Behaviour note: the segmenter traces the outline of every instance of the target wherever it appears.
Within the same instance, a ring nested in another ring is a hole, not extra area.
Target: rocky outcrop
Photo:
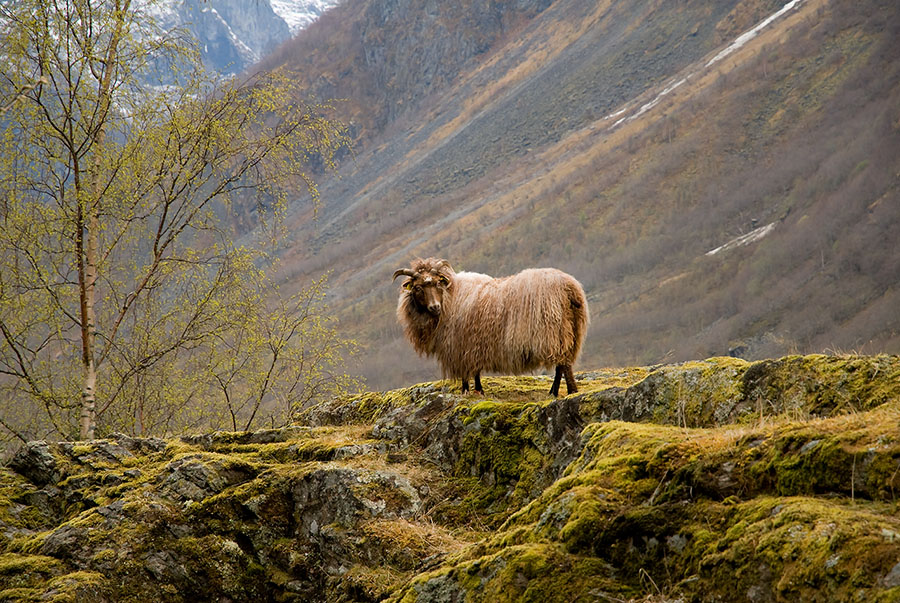
[[[240,0],[185,0],[157,6],[154,12],[164,27],[182,27],[191,32],[198,44],[203,62],[208,69],[225,74],[239,73],[262,58],[265,54],[290,37],[291,33],[287,23],[273,10],[269,0],[247,2]]]
[[[595,371],[580,374],[580,394],[549,400],[547,377],[489,378],[484,382],[490,397],[463,397],[443,382],[337,399],[306,411],[294,427],[247,433],[220,432],[168,440],[114,436],[82,444],[35,442],[21,448],[0,472],[0,600],[157,601],[235,600],[450,602],[498,600],[893,601],[900,597],[900,518],[895,514],[900,483],[900,358],[806,356],[749,363],[729,357],[665,366]]]
[[[364,64],[372,75],[375,86],[384,92],[388,100],[386,120],[391,121],[411,105],[415,106],[431,91],[439,89],[457,78],[463,68],[471,65],[472,59],[489,51],[507,30],[510,21],[518,16],[533,15],[546,9],[551,0],[532,0],[513,2],[473,2],[465,5],[427,0],[381,0],[367,3],[359,34]]]

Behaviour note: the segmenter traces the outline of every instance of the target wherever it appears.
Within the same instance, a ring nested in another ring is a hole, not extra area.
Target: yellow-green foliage
[[[20,368],[6,373],[0,387],[6,403],[0,410],[4,430],[16,435],[43,433],[62,439],[80,431],[81,439],[94,439],[94,407],[102,408],[97,432],[156,433],[226,426],[249,429],[262,423],[285,425],[297,408],[348,389],[354,382],[338,368],[354,345],[339,338],[324,304],[324,278],[310,279],[291,296],[282,296],[274,283],[275,261],[259,246],[233,244],[235,227],[246,232],[260,226],[274,239],[289,196],[302,189],[318,204],[318,191],[309,168],[334,167],[335,152],[347,142],[343,125],[329,117],[333,108],[296,99],[294,78],[283,72],[259,74],[250,80],[220,80],[205,73],[197,51],[181,35],[162,32],[152,15],[131,5],[45,3],[41,0],[22,0],[5,11],[4,72],[9,90],[24,91],[15,103],[4,103],[0,150],[0,194],[4,199],[4,227],[0,233],[0,264],[5,280],[0,306],[6,333],[0,363]],[[158,75],[166,85],[135,96],[125,90]],[[66,274],[77,264],[89,277],[74,281]],[[45,188],[48,173],[67,174],[54,186]],[[85,408],[70,402],[84,393]],[[26,166],[43,165],[47,173]]]

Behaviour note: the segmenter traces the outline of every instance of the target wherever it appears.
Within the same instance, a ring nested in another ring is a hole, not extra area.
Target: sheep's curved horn
[[[396,270],[393,276],[392,280],[395,280],[399,276],[403,275],[404,276],[414,277],[417,274],[411,270],[407,268]]]

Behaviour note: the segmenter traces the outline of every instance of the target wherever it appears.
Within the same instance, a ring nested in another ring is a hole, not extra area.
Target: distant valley
[[[339,316],[342,331],[365,346],[355,369],[376,389],[441,377],[435,362],[417,358],[403,338],[394,316],[397,291],[390,274],[416,257],[441,256],[458,268],[502,276],[530,266],[556,266],[580,278],[588,292],[592,321],[580,368],[668,362],[728,354],[754,359],[793,352],[900,352],[900,106],[900,15],[891,2],[840,3],[823,0],[655,3],[564,1],[474,2],[464,9],[442,2],[369,0],[339,5],[255,67],[296,71],[303,92],[337,100],[337,111],[356,137],[355,154],[321,182],[321,206],[316,213],[307,199],[298,198],[289,211],[282,277],[290,289],[326,272],[330,274],[330,308]]]

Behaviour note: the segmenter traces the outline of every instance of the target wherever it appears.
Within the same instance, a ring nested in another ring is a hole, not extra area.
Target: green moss
[[[222,432],[172,441],[163,452],[125,457],[123,463],[106,466],[92,457],[97,445],[50,447],[60,466],[61,518],[27,505],[40,490],[8,470],[0,471],[0,521],[14,537],[0,543],[0,598],[38,599],[47,595],[129,601],[228,598],[235,600],[326,598],[330,601],[416,601],[419,597],[462,601],[623,600],[661,593],[694,601],[735,596],[779,600],[889,600],[899,590],[888,577],[900,555],[897,495],[900,490],[900,391],[898,357],[795,357],[753,363],[719,358],[677,365],[580,373],[580,394],[551,401],[547,377],[486,378],[487,397],[455,395],[449,382],[345,398],[320,409],[331,424],[258,433]],[[356,496],[384,509],[385,517],[321,526],[316,536],[300,532],[295,486],[327,462],[329,467],[351,468],[360,479],[349,484]],[[395,442],[370,440],[370,422],[397,408],[412,414],[428,435],[405,446],[399,460],[384,456]],[[402,488],[386,487],[379,476],[394,472],[413,484],[425,506],[422,517],[399,519],[390,514],[410,503]],[[60,526],[75,535],[78,564],[61,549],[59,560],[40,555]],[[616,404],[631,405],[632,421],[608,420]],[[197,481],[197,498],[175,483]]]
[[[488,377],[481,379],[486,399],[495,401],[523,403],[528,402],[548,401],[552,398],[549,393],[551,382],[550,378],[545,376],[521,376],[519,377]]]
[[[635,591],[618,582],[611,567],[600,559],[569,555],[555,544],[535,544],[508,547],[498,554],[485,556],[456,565],[450,569],[422,574],[387,601],[400,603],[415,601],[421,593],[436,599],[443,594],[448,600],[469,601],[495,601],[499,603],[562,601],[584,602],[595,601],[602,596],[618,600],[633,595]]]
[[[18,602],[29,601],[36,601],[40,600],[40,592],[38,589],[28,588],[11,588],[9,589],[0,589],[0,601],[14,601]]]
[[[56,559],[49,557],[37,555],[27,555],[4,553],[0,555],[0,577],[6,579],[17,576],[26,578],[33,573],[39,575],[50,575],[55,573],[61,568],[61,563]]]
[[[720,500],[733,496],[746,497],[764,493],[784,495],[835,495],[874,500],[893,500],[900,463],[900,445],[895,437],[897,404],[891,403],[870,412],[800,423],[775,423],[744,431],[725,429],[697,434],[695,441],[686,440],[673,446],[669,459],[654,459],[650,470],[658,476],[661,468],[673,477],[660,496],[660,500],[684,498],[689,491],[694,496],[705,496]]]
[[[839,503],[814,498],[762,498],[724,511],[723,516],[727,526],[723,537],[694,542],[699,558],[699,571],[711,577],[700,589],[708,593],[731,582],[738,594],[764,589],[785,600],[808,600],[819,597],[825,600],[853,600],[859,588],[869,589],[878,584],[900,557],[900,544],[884,536],[900,527],[900,520],[882,514],[884,510],[874,506],[851,509]]]
[[[693,432],[675,427],[610,421],[588,425],[582,434],[587,441],[579,456],[567,467],[565,475],[572,475],[579,472],[593,471],[602,473],[604,486],[614,490],[636,494],[645,492],[650,485],[656,488],[656,483],[647,483],[643,480],[652,479],[663,469],[667,458],[670,465],[690,453],[677,445],[688,441]]]
[[[30,500],[41,498],[36,487],[4,466],[0,468],[0,526],[29,530],[38,530],[47,528],[52,523],[54,518],[50,516],[51,509],[47,507],[42,508],[35,504],[25,504]],[[0,547],[11,538],[0,532]]]
[[[425,383],[401,389],[382,392],[369,392],[346,396],[305,409],[297,418],[300,424],[312,423],[316,425],[329,424],[349,425],[354,424],[371,424],[388,412],[397,408],[411,405],[415,406],[427,403],[427,395],[442,391],[443,385],[439,383]]]
[[[790,356],[775,360],[760,361],[751,365],[742,377],[744,397],[762,401],[766,411],[793,413],[795,418],[804,418],[811,415],[829,416],[872,409],[888,401],[900,399],[900,357],[884,355],[871,357],[810,355],[806,356]]]
[[[503,521],[510,510],[537,496],[549,482],[547,471],[552,459],[545,454],[551,446],[537,416],[544,404],[529,402],[524,403],[502,402],[489,399],[476,402],[470,406],[461,406],[456,410],[464,427],[454,474],[459,478],[478,477],[473,481],[468,481],[470,489],[465,498],[467,504],[485,515],[491,525]]]
[[[787,416],[798,421],[817,416],[830,416],[873,409],[886,402],[900,398],[900,357],[887,355],[870,357],[808,355],[787,357],[750,363],[734,358],[717,358],[647,369],[641,379],[625,384],[622,392],[604,381],[588,383],[581,395],[581,413],[588,421],[620,416],[623,411],[628,419],[689,427],[703,427],[727,424],[741,421],[747,423],[775,416]]]
[[[593,536],[601,531],[604,525],[613,513],[609,503],[598,498],[592,497],[585,497],[572,509],[570,517],[559,531],[558,537],[564,544],[566,550],[571,553],[587,552],[593,550]]]
[[[21,601],[38,600],[45,584],[61,573],[65,572],[65,565],[58,560],[47,556],[10,553],[1,553],[0,558],[0,601]]]
[[[90,571],[75,571],[51,579],[47,585],[47,592],[52,593],[52,597],[48,600],[58,603],[78,603],[85,600],[88,595],[95,599],[104,599],[104,591],[108,590],[105,576],[101,573]]]
[[[206,436],[189,438],[174,456],[189,454],[199,451],[210,452],[236,457],[242,457],[248,462],[262,461],[267,462],[283,463],[333,460],[340,448],[352,445],[357,446],[375,443],[364,438],[363,433],[359,428],[342,426],[324,426],[315,428],[305,427],[286,428],[282,433],[271,433],[271,442],[257,442],[249,441],[258,434],[246,432],[219,432]]]

